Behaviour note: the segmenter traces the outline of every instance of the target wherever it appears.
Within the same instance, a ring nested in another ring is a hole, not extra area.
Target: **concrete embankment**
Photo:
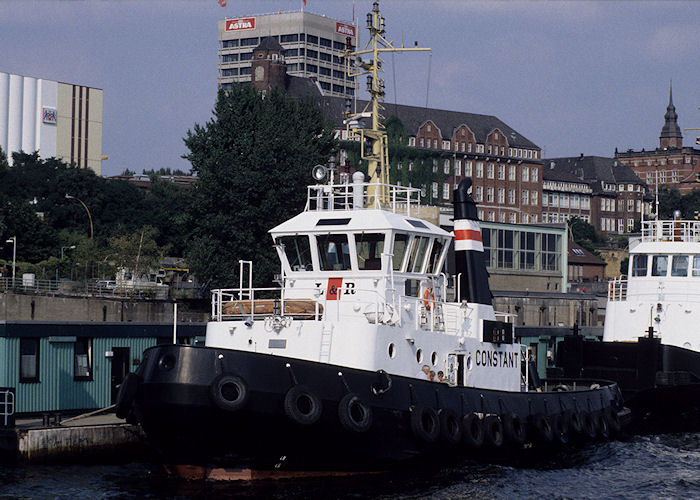
[[[62,424],[45,425],[43,419],[17,419],[17,425],[14,431],[16,437],[15,452],[11,452],[12,444],[12,437],[6,434],[4,438],[6,451],[3,458],[5,462],[24,463],[60,463],[109,462],[130,461],[152,457],[153,453],[142,431],[139,426],[128,424],[111,413],[72,421]]]

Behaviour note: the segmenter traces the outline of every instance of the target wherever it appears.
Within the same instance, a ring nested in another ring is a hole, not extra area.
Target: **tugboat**
[[[558,347],[557,363],[567,377],[599,377],[615,381],[620,385],[626,405],[632,412],[631,431],[646,433],[700,430],[700,335],[698,331],[700,318],[700,220],[682,220],[678,210],[672,220],[643,220],[641,236],[631,238],[629,244],[630,256],[628,274],[612,280],[609,284],[603,342],[585,341],[579,336],[567,337]]]
[[[371,100],[365,111],[346,120],[357,125],[357,118],[372,117],[371,130],[351,129],[352,135],[372,144],[364,158],[369,161],[370,183],[359,171],[335,184],[332,168],[314,167],[317,184],[310,186],[304,211],[269,231],[281,263],[280,288],[252,288],[253,263],[241,261],[239,287],[213,290],[205,346],[161,345],[146,350],[138,370],[125,378],[117,402],[117,415],[135,417],[168,465],[204,467],[213,463],[247,465],[259,469],[334,470],[361,469],[431,453],[507,454],[530,448],[549,450],[554,446],[607,438],[619,430],[628,413],[616,383],[596,381],[540,381],[527,367],[526,348],[514,340],[512,323],[502,320],[493,309],[476,205],[470,195],[471,179],[463,179],[454,193],[454,235],[421,218],[420,189],[388,184],[386,138],[378,118],[384,83],[377,76],[379,44],[391,45],[382,38],[384,23],[376,2],[369,18],[372,48],[347,55],[373,54],[372,62],[359,65],[373,74]],[[449,293],[443,267],[453,237],[457,276],[454,293]]]

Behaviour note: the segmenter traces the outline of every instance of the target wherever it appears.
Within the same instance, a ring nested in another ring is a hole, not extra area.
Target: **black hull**
[[[551,443],[546,434],[542,435],[535,419],[543,416],[552,421],[569,410],[579,414],[589,412],[596,423],[622,411],[622,398],[615,384],[567,392],[508,392],[449,386],[444,384],[276,356],[220,349],[172,345],[148,349],[129,389],[118,403],[118,411],[128,411],[133,399],[133,413],[166,463],[204,465],[216,462],[265,468],[280,465],[291,468],[360,468],[412,458],[433,450],[460,453],[468,449],[463,440],[456,441],[443,420],[449,413],[456,418],[461,431],[462,417],[473,412],[485,415],[514,416],[524,424],[527,443],[513,443],[507,437],[501,447],[482,445],[478,453],[528,448],[547,448],[558,441],[577,441],[574,431],[554,434]],[[291,420],[285,397],[291,389],[316,395],[322,408],[317,421],[307,425]],[[354,394],[372,412],[368,428],[354,428],[341,421],[342,401],[347,394]],[[223,409],[216,388],[222,376],[244,381],[246,396],[240,407]],[[419,414],[428,418],[436,413],[444,424],[437,439],[421,431]]]
[[[558,345],[557,365],[564,377],[603,378],[617,382],[622,392],[625,404],[632,412],[632,420],[629,431],[637,433],[700,432],[700,353],[677,347],[660,344],[660,339],[639,338],[638,342],[609,342],[585,341],[579,336],[571,336]]]

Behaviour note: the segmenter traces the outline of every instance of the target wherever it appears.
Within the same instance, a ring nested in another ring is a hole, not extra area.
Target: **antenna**
[[[381,113],[384,109],[381,103],[385,96],[384,80],[379,74],[383,72],[381,54],[388,52],[405,52],[428,51],[432,49],[413,47],[414,48],[394,47],[393,43],[385,38],[385,19],[379,14],[379,1],[374,1],[372,11],[366,15],[366,27],[370,34],[370,38],[363,50],[354,50],[348,37],[344,56],[347,64],[347,76],[352,77],[367,75],[367,91],[370,96],[370,100],[361,113],[346,113],[344,121],[349,140],[360,140],[361,158],[368,161],[369,184],[377,184],[368,188],[368,203],[374,204],[376,196],[381,204],[388,203],[389,166],[386,130],[382,122],[383,117]],[[350,123],[361,118],[371,118],[371,127],[362,129],[350,127]],[[365,62],[360,56],[371,55],[371,61]],[[365,148],[365,141],[369,143]]]

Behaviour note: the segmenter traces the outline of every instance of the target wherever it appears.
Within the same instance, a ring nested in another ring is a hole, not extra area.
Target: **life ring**
[[[609,406],[605,410],[605,417],[607,421],[608,426],[612,434],[616,434],[620,432],[621,428],[621,423],[617,411],[613,407]]]
[[[503,445],[504,439],[503,425],[501,419],[496,415],[487,415],[484,419],[484,434],[486,442],[493,447],[497,448]]]
[[[431,304],[435,303],[435,298],[433,292],[433,288],[428,286],[425,290],[423,298],[424,298],[424,306],[426,310],[430,311],[432,307]]]
[[[576,434],[580,434],[582,431],[582,425],[581,414],[575,411],[571,410],[566,410],[568,411],[564,412],[569,424],[569,429]]]
[[[245,381],[240,376],[223,374],[218,376],[210,386],[209,394],[212,401],[216,406],[224,410],[233,412],[241,409],[247,404],[249,397],[249,390]]]
[[[124,419],[128,416],[139,385],[139,376],[132,372],[128,372],[119,386],[115,407],[117,418]]]
[[[522,445],[525,443],[526,437],[525,427],[522,421],[518,415],[514,413],[506,413],[501,416],[505,438],[514,444],[518,445]]]
[[[359,433],[365,432],[370,429],[373,419],[372,410],[370,406],[363,402],[357,394],[351,393],[347,393],[340,401],[338,407],[338,414],[341,425],[347,430]]]
[[[587,438],[594,439],[596,436],[598,431],[597,427],[597,423],[593,415],[589,412],[586,411],[581,413],[582,432]]]
[[[566,415],[563,413],[553,415],[552,420],[552,427],[553,433],[555,438],[559,444],[564,445],[568,444],[570,439],[569,428],[569,422]]]
[[[284,401],[284,410],[287,416],[295,422],[304,425],[310,425],[316,423],[320,418],[322,414],[322,403],[319,397],[308,389],[305,385],[296,385],[286,393]]]
[[[477,449],[483,445],[484,439],[484,431],[482,422],[478,414],[472,412],[464,416],[462,420],[462,427],[463,431],[462,438],[464,443],[470,448]]]
[[[411,428],[415,437],[427,443],[435,443],[440,435],[440,421],[436,411],[434,409],[420,405],[416,405],[411,412]]]
[[[457,415],[454,411],[448,408],[440,410],[439,414],[440,424],[440,430],[441,438],[450,445],[456,446],[462,440],[462,430],[459,417]]]
[[[541,413],[539,413],[532,416],[532,425],[535,431],[535,433],[539,441],[547,444],[552,442],[554,438],[554,434],[550,420],[548,417]]]

